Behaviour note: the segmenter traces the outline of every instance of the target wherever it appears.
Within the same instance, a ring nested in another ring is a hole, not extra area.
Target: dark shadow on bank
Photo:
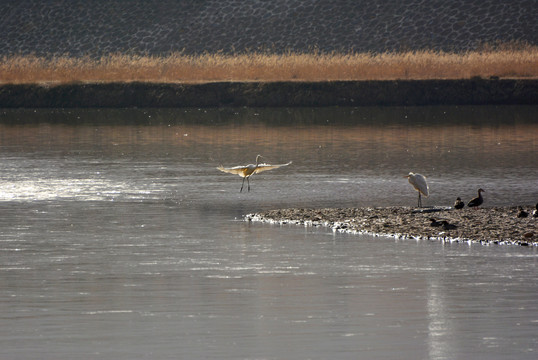
[[[172,84],[135,82],[131,83],[116,83],[86,84],[80,83],[56,85],[20,84],[8,84],[0,86],[0,108],[180,108],[199,107],[203,108],[218,107],[314,107],[337,106],[414,106],[437,105],[521,105],[538,104],[538,79],[489,79],[473,78],[465,80],[415,80],[369,81],[293,82],[220,82],[200,84]]]

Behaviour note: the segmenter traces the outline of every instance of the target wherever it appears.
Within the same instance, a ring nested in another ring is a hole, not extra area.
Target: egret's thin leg
[[[243,178],[242,185],[240,191],[241,193],[244,185],[245,178]]]
[[[249,192],[250,192],[250,188],[249,177],[251,176],[247,177],[248,191]]]
[[[418,192],[418,206],[419,208],[422,207],[421,198],[421,194],[422,193]]]

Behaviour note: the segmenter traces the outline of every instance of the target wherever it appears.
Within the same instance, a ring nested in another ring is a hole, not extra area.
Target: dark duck
[[[481,193],[486,191],[480,188],[479,190],[478,188],[478,196],[470,200],[467,205],[469,206],[467,207],[473,207],[477,208],[482,204],[484,200]]]

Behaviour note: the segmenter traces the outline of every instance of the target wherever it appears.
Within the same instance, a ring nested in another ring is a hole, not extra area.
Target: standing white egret
[[[403,177],[409,178],[408,179],[409,183],[411,184],[418,193],[418,207],[422,207],[421,194],[427,197],[429,196],[429,189],[428,185],[426,181],[426,177],[420,174],[416,174],[412,172],[411,172],[407,175]]]
[[[242,185],[240,191],[241,193],[243,188],[245,179],[247,179],[248,191],[250,191],[250,187],[249,180],[250,176],[268,170],[275,169],[280,167],[289,165],[292,163],[291,161],[285,164],[278,164],[274,165],[262,163],[260,165],[259,160],[262,156],[257,154],[256,160],[256,164],[249,164],[245,166],[238,166],[227,168],[223,167],[222,165],[216,168],[219,170],[227,173],[236,174],[243,177]]]

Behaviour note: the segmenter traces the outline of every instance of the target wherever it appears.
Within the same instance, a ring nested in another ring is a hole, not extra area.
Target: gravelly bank
[[[512,244],[526,246],[538,246],[538,218],[532,216],[533,206],[524,206],[523,209],[530,214],[526,217],[518,217],[519,207],[489,207],[477,209],[429,208],[418,209],[406,207],[364,208],[337,208],[309,209],[297,208],[273,210],[248,215],[244,216],[247,221],[257,221],[284,224],[294,224],[308,226],[322,226],[329,227],[336,231],[352,233],[366,233],[393,236],[400,238],[412,238],[426,240],[437,240],[455,242],[475,242],[485,244]]]

